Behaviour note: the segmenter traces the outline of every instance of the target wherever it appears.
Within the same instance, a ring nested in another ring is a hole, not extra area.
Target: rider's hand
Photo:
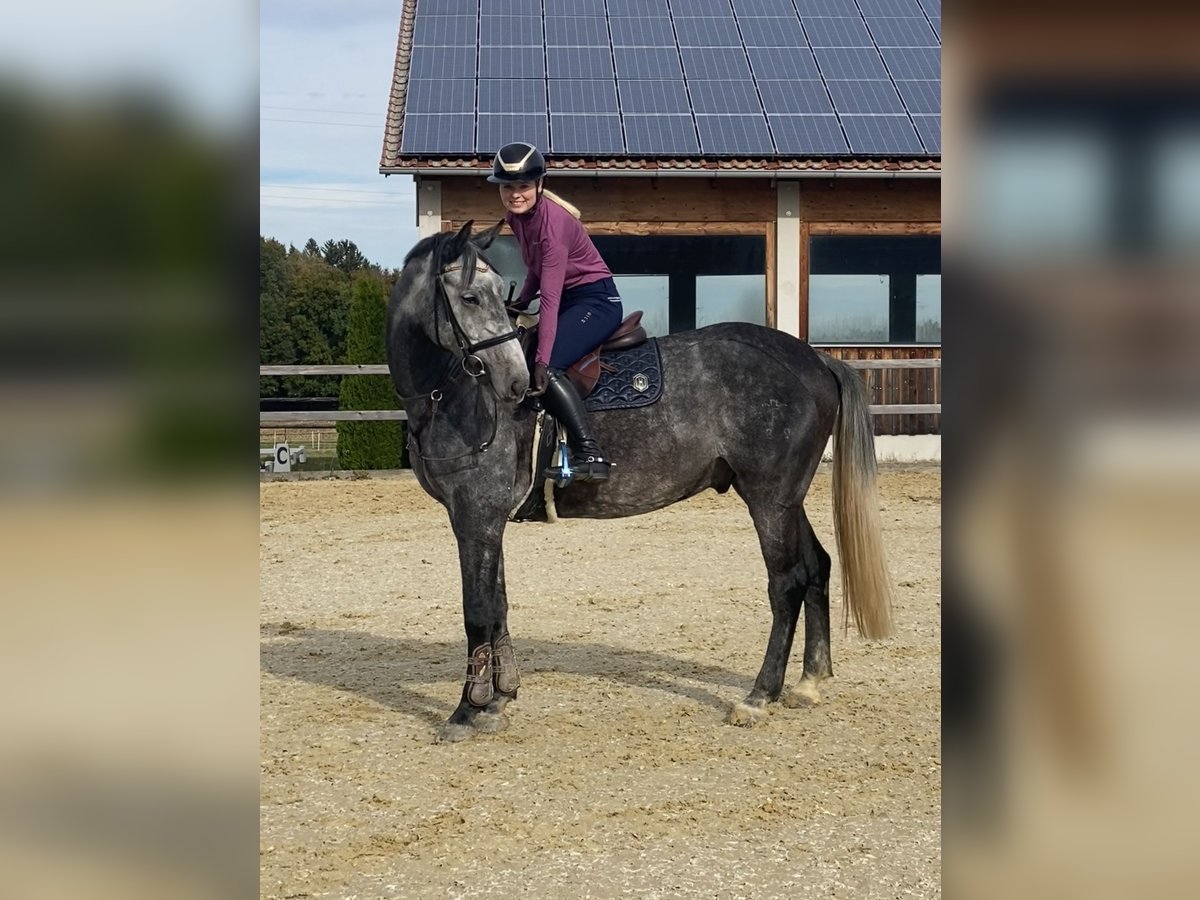
[[[537,363],[534,369],[530,389],[528,393],[533,396],[538,396],[544,393],[548,385],[548,366],[543,363]]]

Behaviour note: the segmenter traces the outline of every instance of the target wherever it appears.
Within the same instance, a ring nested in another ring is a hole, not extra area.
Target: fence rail
[[[406,420],[407,416],[404,410],[341,410],[316,413],[301,411],[260,411],[260,423],[265,424],[307,427],[326,425],[342,421],[387,421]],[[358,375],[389,375],[388,366],[381,364],[357,365],[260,365],[260,376],[308,375],[313,376]],[[877,360],[847,359],[842,362],[855,369],[883,369],[896,368],[929,369],[941,367],[941,359],[899,359]],[[935,404],[905,404],[871,405],[868,410],[875,415],[941,414],[941,403]]]

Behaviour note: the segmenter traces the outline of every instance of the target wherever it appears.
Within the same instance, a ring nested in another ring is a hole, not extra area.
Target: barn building
[[[575,205],[616,278],[627,311],[644,309],[647,330],[659,335],[722,321],[751,321],[779,328],[846,359],[940,358],[940,0],[404,0],[380,172],[415,177],[420,235],[502,218],[498,192],[484,180],[496,149],[514,139],[535,143],[548,158],[547,185]],[[867,370],[873,404],[940,404],[940,368]],[[878,433],[936,433],[938,415],[877,415]],[[510,235],[490,254],[506,277],[521,283],[525,271]]]

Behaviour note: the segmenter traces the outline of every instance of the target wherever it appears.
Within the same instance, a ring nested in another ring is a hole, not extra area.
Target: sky
[[[378,170],[400,19],[401,0],[261,0],[260,18],[260,234],[300,247],[308,240],[351,239],[371,262],[398,269],[406,253],[417,240],[414,185],[411,176],[382,176]]]

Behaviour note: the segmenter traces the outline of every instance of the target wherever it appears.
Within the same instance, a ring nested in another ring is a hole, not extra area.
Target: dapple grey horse
[[[609,482],[570,484],[556,493],[559,517],[621,518],[657,510],[711,488],[723,492],[732,487],[746,503],[756,529],[767,570],[772,623],[763,664],[749,695],[731,708],[727,721],[747,726],[762,717],[769,701],[796,707],[820,702],[819,682],[830,675],[829,556],[814,534],[802,505],[830,435],[834,433],[833,504],[846,616],[866,638],[882,638],[891,632],[891,588],[882,550],[876,493],[873,430],[862,381],[851,368],[778,330],[731,322],[660,338],[664,386],[659,402],[637,409],[592,413],[599,443],[617,464]],[[388,361],[394,385],[408,412],[411,460],[420,485],[447,509],[459,552],[468,661],[460,702],[438,735],[452,741],[505,727],[504,706],[515,697],[520,680],[508,623],[502,538],[511,513],[530,488],[536,413],[521,403],[529,386],[528,370],[505,306],[504,283],[483,254],[501,225],[473,237],[470,222],[461,231],[426,237],[409,252],[388,304]],[[784,694],[785,673],[801,608],[805,622],[802,678]]]

